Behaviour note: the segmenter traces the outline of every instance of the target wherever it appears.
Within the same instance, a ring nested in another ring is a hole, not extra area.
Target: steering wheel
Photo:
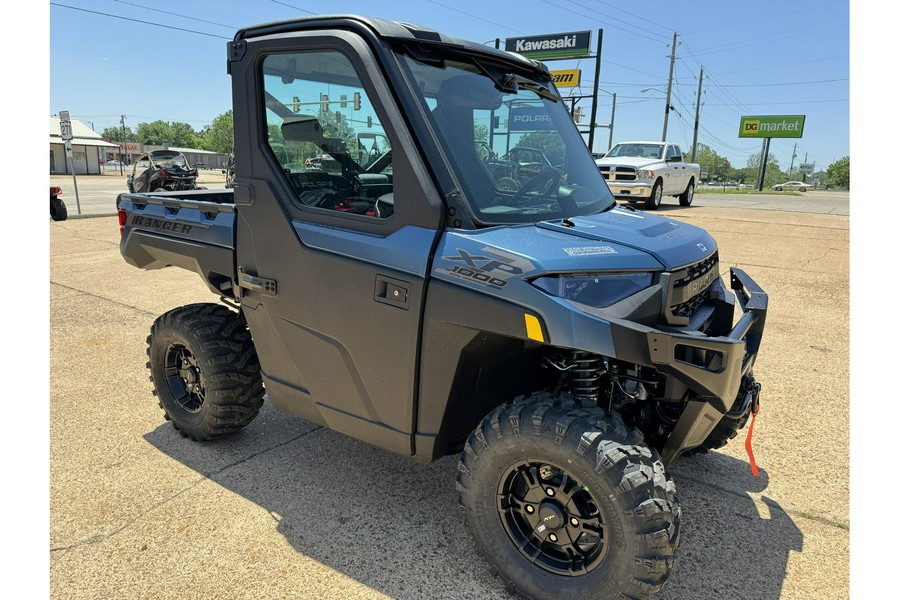
[[[558,187],[562,177],[562,172],[556,168],[548,167],[523,184],[522,186],[509,201],[509,205],[521,204],[527,194],[542,185],[550,190]],[[552,185],[548,186],[546,185],[552,181]]]

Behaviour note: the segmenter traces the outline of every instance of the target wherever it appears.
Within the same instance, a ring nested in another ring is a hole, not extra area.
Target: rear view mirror
[[[310,115],[298,115],[298,116],[286,119],[281,126],[282,135],[285,141],[304,142],[311,142],[321,146],[324,141],[324,137],[321,125],[317,119]]]

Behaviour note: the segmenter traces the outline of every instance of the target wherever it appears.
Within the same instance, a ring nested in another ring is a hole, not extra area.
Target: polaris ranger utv
[[[288,20],[242,29],[228,45],[227,63],[233,86],[236,178],[234,189],[121,195],[118,202],[122,256],[143,270],[173,265],[196,271],[222,302],[178,307],[155,320],[148,339],[148,367],[162,410],[183,435],[200,441],[235,432],[253,421],[265,399],[287,412],[424,463],[458,453],[457,485],[463,522],[492,570],[520,595],[534,599],[644,598],[661,588],[670,576],[680,535],[681,512],[667,467],[681,454],[722,447],[757,408],[759,386],[752,375],[766,317],[767,295],[742,271],[733,267],[723,284],[716,242],[702,229],[617,205],[541,63],[414,26],[351,15]],[[540,149],[549,159],[527,177],[498,182],[486,161],[520,146]],[[339,165],[332,169],[307,169],[307,159],[328,154]]]

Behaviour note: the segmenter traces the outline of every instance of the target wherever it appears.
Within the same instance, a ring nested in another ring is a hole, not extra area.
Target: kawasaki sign
[[[590,31],[583,31],[579,32],[572,32],[513,38],[505,38],[505,51],[514,52],[530,58],[543,59],[551,59],[577,57],[584,57],[590,55]]]
[[[805,121],[805,115],[793,115],[791,116],[741,116],[739,137],[746,138],[802,138]]]

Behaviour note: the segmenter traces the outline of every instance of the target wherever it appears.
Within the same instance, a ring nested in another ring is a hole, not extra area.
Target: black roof
[[[373,34],[378,37],[389,40],[425,43],[465,52],[490,56],[506,62],[515,62],[527,67],[547,71],[547,67],[541,62],[471,41],[447,36],[433,29],[411,24],[355,15],[319,15],[272,22],[242,28],[235,33],[234,42],[261,36],[311,29],[321,29],[327,27],[339,29],[351,29],[363,34]]]

